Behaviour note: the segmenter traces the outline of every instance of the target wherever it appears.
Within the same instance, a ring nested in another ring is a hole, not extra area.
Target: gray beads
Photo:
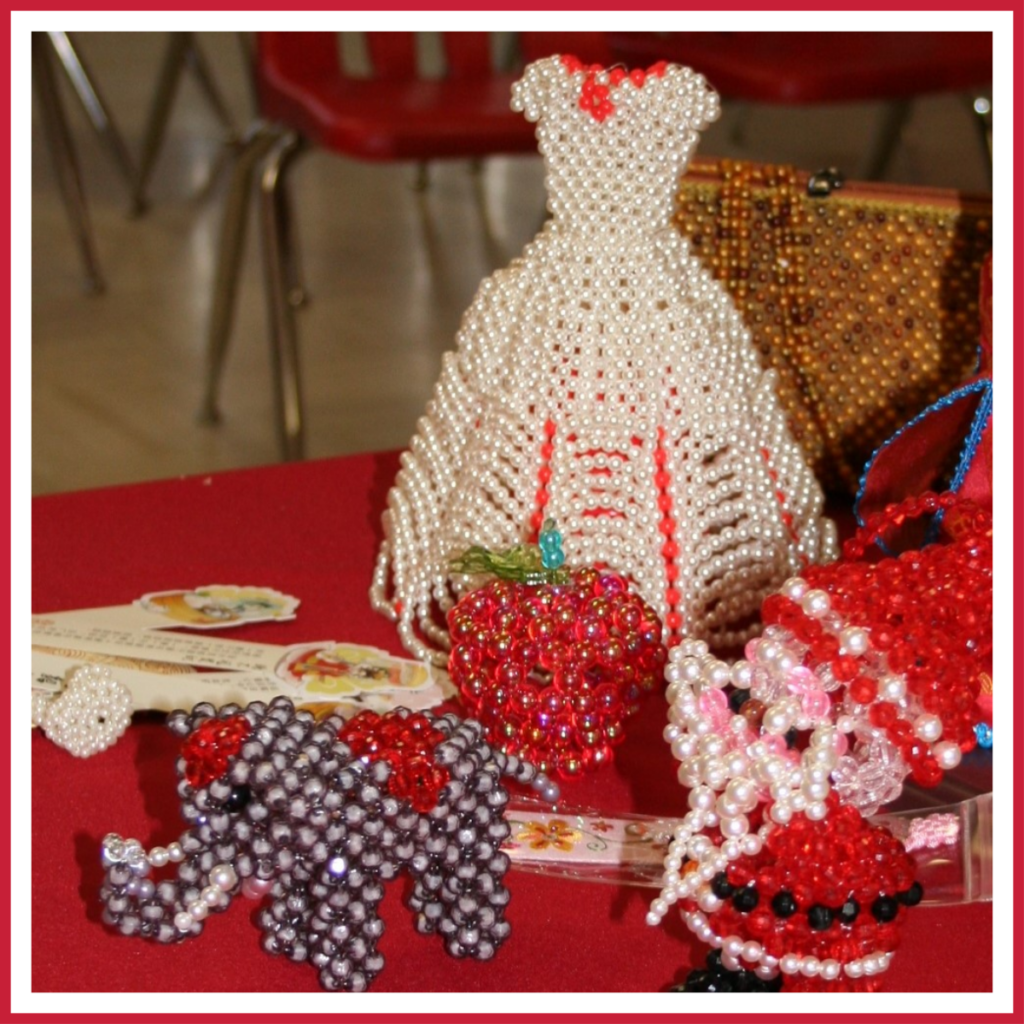
[[[479,723],[417,712],[415,727],[435,737],[423,747],[447,780],[437,792],[435,805],[419,812],[395,789],[396,767],[388,759],[356,756],[349,741],[338,739],[346,724],[339,715],[318,721],[280,696],[269,702],[215,709],[208,703],[169,715],[168,727],[186,741],[198,728],[231,718],[244,727],[221,776],[196,789],[188,782],[188,753],[177,760],[182,817],[193,826],[166,849],[155,848],[145,870],[175,861],[176,878],[143,879],[120,858],[133,842],[111,835],[104,842],[106,875],[100,892],[104,922],[121,933],[168,944],[201,934],[208,916],[224,911],[238,888],[265,901],[257,917],[264,951],[314,965],[326,990],[364,991],[384,966],[377,945],[385,930],[377,911],[388,882],[406,870],[414,881],[408,902],[418,932],[440,934],[451,956],[490,959],[511,930],[503,918],[509,895],[502,882],[510,860],[498,850],[510,831],[501,813],[509,798],[500,780],[504,774],[529,783],[536,770],[487,746]],[[382,721],[370,712],[362,723],[372,730]],[[391,714],[405,721],[411,713],[400,708]],[[399,763],[408,751],[398,746]]]

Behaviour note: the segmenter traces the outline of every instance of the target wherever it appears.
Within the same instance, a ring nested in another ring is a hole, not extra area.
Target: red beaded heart
[[[638,709],[641,695],[654,689],[667,659],[659,617],[617,574],[589,568],[575,571],[567,583],[534,585],[499,579],[465,596],[447,615],[453,645],[448,671],[474,717],[482,722],[492,745],[535,764],[541,771],[571,778],[610,759],[612,748],[623,739],[623,720]]]
[[[408,801],[414,809],[422,813],[432,810],[437,804],[440,792],[450,780],[449,772],[435,762],[433,752],[435,747],[445,739],[444,734],[434,728],[425,716],[415,713],[404,715],[394,711],[381,715],[372,711],[363,711],[339,729],[338,738],[347,745],[355,756],[371,760],[385,760],[392,769],[386,788],[396,798]]]
[[[250,734],[251,729],[248,720],[242,715],[234,715],[224,719],[211,718],[201,723],[184,742],[182,751],[185,762],[185,778],[192,787],[197,789],[207,785],[225,773],[231,758],[235,757]]]

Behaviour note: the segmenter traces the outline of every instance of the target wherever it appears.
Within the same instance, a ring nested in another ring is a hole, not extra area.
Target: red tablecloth
[[[380,513],[398,465],[393,454],[298,464],[40,498],[33,503],[33,612],[127,603],[146,592],[216,583],[265,584],[302,599],[296,621],[234,629],[224,636],[285,644],[311,640],[352,640],[402,653],[393,625],[370,610],[367,593],[380,535]],[[76,760],[37,733],[33,737],[32,986],[35,991],[316,991],[317,971],[261,952],[251,904],[243,900],[209,922],[201,939],[169,948],[109,933],[99,921],[99,840],[109,831],[139,838],[146,846],[169,842],[181,833],[173,772],[178,743],[158,722],[137,722],[113,748],[86,761]],[[680,981],[704,955],[674,914],[658,929],[644,924],[651,890],[550,879],[513,870],[509,875],[511,938],[490,963],[453,960],[443,951],[440,939],[416,935],[401,899],[403,883],[393,883],[382,908],[387,931],[379,946],[388,963],[374,985],[376,991],[658,991]],[[950,908],[919,908],[909,915],[902,946],[887,977],[886,991],[991,991],[992,906],[977,904]],[[635,720],[613,766],[565,790],[572,802],[607,810],[679,815],[685,813],[672,759],[660,736],[665,702],[653,696]]]

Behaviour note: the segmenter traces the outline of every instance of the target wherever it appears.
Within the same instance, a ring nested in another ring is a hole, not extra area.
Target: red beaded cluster
[[[896,949],[908,907],[921,900],[921,887],[914,887],[917,867],[899,840],[883,827],[871,825],[853,807],[841,806],[834,794],[829,800],[829,813],[823,820],[813,821],[798,812],[788,825],[773,828],[759,853],[732,861],[724,874],[728,885],[716,893],[724,897],[722,906],[709,917],[718,935],[757,940],[766,952],[780,959],[787,954],[836,961],[843,966],[867,956]],[[786,977],[786,990],[849,989],[864,987],[844,973],[829,983],[797,973]]]
[[[414,809],[422,813],[432,810],[437,804],[440,792],[450,780],[449,772],[434,761],[433,749],[446,738],[424,715],[415,713],[404,715],[394,711],[381,715],[372,711],[362,711],[339,730],[338,739],[347,744],[355,757],[386,761],[392,768],[387,790],[395,797],[409,802]]]
[[[829,592],[832,608],[846,623],[867,629],[872,651],[884,654],[889,671],[905,678],[907,694],[926,712],[941,719],[943,739],[957,743],[965,753],[977,745],[974,730],[981,713],[977,701],[985,674],[991,672],[993,591],[992,586],[992,518],[980,506],[951,494],[925,494],[888,507],[872,519],[844,547],[844,559],[830,565],[809,567],[803,574],[809,586]],[[878,679],[868,670],[865,658],[841,652],[839,640],[793,601],[775,594],[762,604],[763,622],[783,626],[810,647],[810,657],[819,665],[827,664],[856,704],[873,705],[868,713],[872,725],[883,730],[901,752],[916,784],[934,787],[943,775],[928,745],[914,735],[912,724],[900,716],[897,704],[879,698]],[[944,511],[943,528],[952,541],[903,552],[872,564],[861,560],[866,550],[914,517]]]
[[[779,484],[778,471],[772,466],[772,452],[766,448],[762,448],[760,452],[773,486],[775,486],[775,498],[780,510],[780,518],[796,548],[798,551],[800,540],[799,535],[795,527],[793,514],[788,510],[788,499],[784,491],[780,489]],[[809,562],[808,556],[801,551],[800,560],[802,566],[806,567]]]
[[[251,731],[250,722],[242,715],[235,715],[222,719],[212,718],[203,722],[192,732],[183,745],[182,752],[185,763],[185,779],[195,789],[204,787],[225,773],[230,760],[238,754]]]
[[[535,498],[536,509],[531,518],[532,538],[535,542],[546,517],[545,510],[548,504],[550,495],[547,488],[553,474],[550,465],[554,450],[554,439],[556,432],[556,425],[550,419],[545,422],[544,429],[544,440],[541,445],[540,452],[541,463],[538,469],[538,487]]]
[[[573,572],[569,583],[534,585],[499,579],[465,596],[447,615],[453,645],[448,670],[472,714],[484,725],[491,743],[536,765],[541,771],[571,778],[611,757],[611,748],[623,739],[623,719],[637,711],[641,695],[654,689],[668,658],[657,613],[629,588],[621,575],[587,568]]]
[[[645,70],[639,68],[628,71],[620,67],[611,68],[607,74],[607,84],[600,81],[597,76],[606,70],[599,64],[586,65],[575,56],[565,55],[560,60],[570,75],[581,71],[586,73],[581,89],[579,107],[601,123],[616,109],[610,98],[612,88],[619,86],[628,79],[635,87],[642,88],[648,76],[662,77],[668,66],[667,62],[659,61]]]
[[[671,474],[668,468],[669,458],[665,445],[665,429],[659,426],[657,430],[657,446],[653,455],[656,467],[654,481],[658,491],[657,505],[662,517],[657,527],[665,538],[662,550],[666,581],[665,599],[668,609],[665,619],[665,625],[668,631],[668,642],[671,647],[680,642],[683,623],[683,616],[679,609],[681,594],[677,586],[679,570],[676,560],[680,551],[675,536],[677,522],[673,516],[673,501],[670,490]]]

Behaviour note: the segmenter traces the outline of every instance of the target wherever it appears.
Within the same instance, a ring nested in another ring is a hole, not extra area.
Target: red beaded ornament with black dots
[[[899,840],[883,827],[871,825],[854,808],[841,806],[833,794],[826,819],[813,821],[798,813],[788,825],[771,830],[757,855],[737,858],[702,887],[697,898],[684,904],[684,913],[693,914],[702,906],[715,933],[721,940],[719,964],[735,973],[753,968],[746,958],[756,946],[760,961],[770,957],[778,962],[786,991],[873,991],[882,960],[896,949],[907,909],[920,901],[924,892],[915,879],[916,865]],[[723,990],[710,971],[693,971],[682,989],[686,991]]]

